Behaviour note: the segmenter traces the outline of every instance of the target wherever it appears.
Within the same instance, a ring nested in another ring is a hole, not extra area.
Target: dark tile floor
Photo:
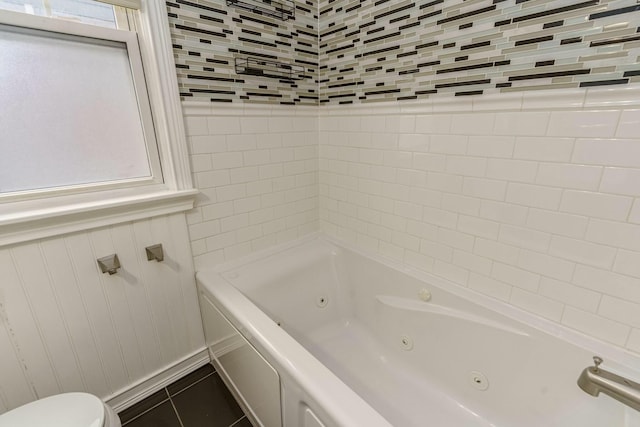
[[[208,364],[173,383],[119,414],[123,426],[131,427],[251,427],[251,424],[242,411],[212,365]]]

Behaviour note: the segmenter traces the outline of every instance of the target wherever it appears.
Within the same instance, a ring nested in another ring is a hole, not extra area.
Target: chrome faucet
[[[584,391],[589,394],[596,397],[602,392],[640,412],[640,384],[615,374],[599,368],[600,364],[604,361],[601,357],[595,356],[593,358],[595,366],[591,366],[584,369],[580,375],[577,382],[578,386]]]

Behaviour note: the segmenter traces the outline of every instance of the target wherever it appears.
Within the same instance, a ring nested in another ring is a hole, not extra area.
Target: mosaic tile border
[[[484,0],[454,1],[440,0],[392,2],[388,0],[365,2],[323,0],[320,4],[320,102],[337,104],[425,98],[437,93],[450,93],[456,96],[543,89],[587,87],[623,84],[640,81],[638,58],[640,51],[640,6],[633,1],[593,0],[579,2],[530,0]]]
[[[640,5],[633,0],[544,1],[540,0],[382,0],[373,1],[351,0],[296,0],[296,17],[286,21],[226,6],[225,0],[174,0],[167,2],[180,90],[183,99],[205,99],[215,102],[242,102],[296,105],[345,104],[425,99],[435,94],[462,96],[546,89],[564,89],[619,85],[640,81]],[[238,57],[252,57],[304,67],[301,80],[236,74],[234,64]]]
[[[286,20],[228,5],[226,0],[173,0],[166,2],[170,26],[180,94],[183,100],[203,99],[213,102],[246,102],[293,105],[301,104],[318,105],[318,58],[317,3],[313,0],[295,0],[295,14]],[[283,64],[304,72],[296,72],[296,78],[245,74],[237,74],[236,69],[236,60],[249,57]]]

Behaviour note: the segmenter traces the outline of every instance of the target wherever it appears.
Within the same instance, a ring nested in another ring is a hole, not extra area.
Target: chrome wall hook
[[[102,273],[109,273],[109,275],[116,274],[118,269],[122,267],[121,266],[117,254],[113,254],[108,256],[97,259],[97,261]]]
[[[163,247],[162,244],[154,244],[156,245],[149,246],[145,248],[146,253],[148,261],[157,260],[155,261],[159,262],[163,261],[164,257]]]

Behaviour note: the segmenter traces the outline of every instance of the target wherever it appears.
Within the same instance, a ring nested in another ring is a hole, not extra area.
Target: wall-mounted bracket
[[[145,249],[148,261],[156,260],[158,262],[163,261],[164,257],[163,247],[162,244],[156,244],[146,247]]]
[[[289,19],[295,18],[295,4],[293,0],[282,0],[278,1],[274,0],[227,0],[226,2],[228,6],[233,6],[247,10],[257,14],[274,17],[285,21]]]
[[[114,254],[97,259],[97,262],[100,268],[102,273],[109,273],[109,275],[116,274],[118,269],[122,267],[121,266],[117,254]]]
[[[235,70],[237,74],[243,74],[291,81],[305,79],[305,71],[304,67],[298,65],[281,62],[268,59],[253,57],[237,57],[235,60]]]

